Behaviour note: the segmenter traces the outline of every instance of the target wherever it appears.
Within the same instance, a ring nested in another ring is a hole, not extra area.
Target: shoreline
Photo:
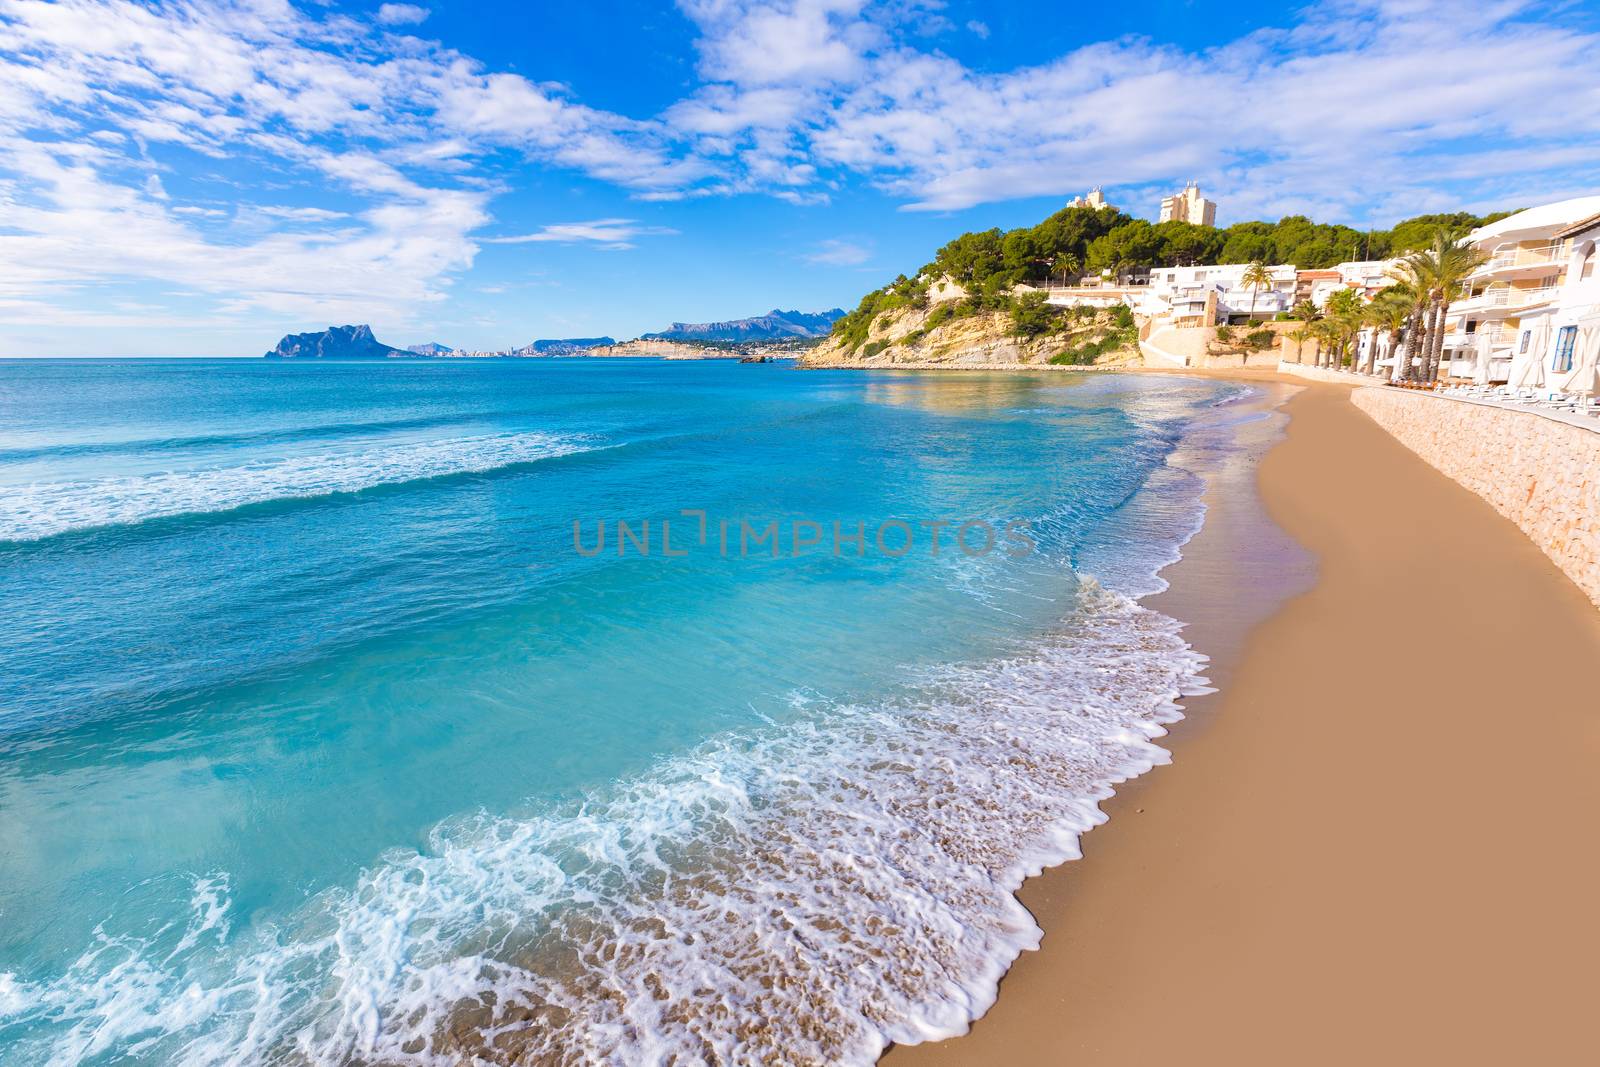
[[[1076,373],[1104,373],[1136,369],[1127,364],[1088,365],[1078,364],[963,363],[925,361],[903,362],[877,364],[836,362],[809,363],[797,359],[794,370],[846,370],[879,371],[909,370],[922,371],[967,371],[1025,373],[1037,371]]]
[[[890,1049],[883,1061],[896,1066],[962,1064],[1352,1062],[1380,1043],[1399,1057],[1467,1063],[1577,1062],[1588,1049],[1583,990],[1600,931],[1587,903],[1600,888],[1600,860],[1576,854],[1600,797],[1592,772],[1600,741],[1582,663],[1600,662],[1600,625],[1586,599],[1512,524],[1422,461],[1351,405],[1345,388],[1249,371],[1225,376],[1291,386],[1288,430],[1249,476],[1246,496],[1207,485],[1207,522],[1165,574],[1170,588],[1142,603],[1185,622],[1184,638],[1209,657],[1215,693],[1188,699],[1167,740],[1174,764],[1122,785],[1103,807],[1110,823],[1083,838],[1084,858],[1030,878],[1017,895],[1045,932],[1041,949],[1020,956],[1002,981],[997,1003],[960,1038]],[[1461,630],[1508,657],[1498,668],[1424,635]],[[1412,542],[1389,536],[1409,524],[1421,524]]]

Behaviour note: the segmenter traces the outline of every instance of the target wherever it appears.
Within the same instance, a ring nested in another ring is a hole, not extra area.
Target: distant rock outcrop
[[[657,338],[642,338],[586,350],[584,354],[597,357],[633,357],[660,358],[676,360],[694,359],[736,358],[741,354],[734,349],[695,344]]]
[[[511,354],[521,356],[558,356],[585,355],[593,348],[615,345],[617,340],[608,336],[585,338],[549,339],[536,340]]]
[[[325,331],[286,335],[274,349],[265,353],[266,358],[336,359],[378,359],[404,357],[412,354],[377,341],[368,324],[329,327]]]
[[[837,308],[819,313],[807,313],[775,309],[764,315],[728,321],[701,323],[676,322],[665,332],[641,334],[641,340],[680,341],[725,341],[734,342],[778,339],[792,337],[808,338],[826,336],[835,321],[846,313]]]
[[[439,357],[450,356],[456,353],[457,349],[435,342],[407,346],[406,351],[416,355],[428,357]]]

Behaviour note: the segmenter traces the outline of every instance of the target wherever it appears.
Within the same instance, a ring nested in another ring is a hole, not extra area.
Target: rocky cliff
[[[369,325],[356,325],[334,326],[322,331],[286,335],[275,348],[265,353],[265,358],[336,359],[369,359],[402,358],[413,354],[377,341]]]
[[[950,303],[927,308],[901,307],[876,315],[863,339],[833,336],[800,357],[800,365],[810,367],[940,367],[1001,368],[1033,366],[1108,366],[1139,362],[1133,329],[1117,312],[1084,308],[1059,312],[1046,330],[1030,337],[1017,337],[1012,314],[1004,310],[960,312]]]

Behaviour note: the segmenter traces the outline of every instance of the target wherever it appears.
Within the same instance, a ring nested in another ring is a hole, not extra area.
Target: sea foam
[[[65,975],[32,984],[0,975],[0,1062],[93,1061],[98,1057],[199,1065],[234,1063],[686,1062],[871,1063],[887,1044],[957,1035],[991,1003],[1003,970],[1041,934],[1013,894],[1025,877],[1078,854],[1077,836],[1104,819],[1097,806],[1118,783],[1168,759],[1154,742],[1179,715],[1178,698],[1201,689],[1203,658],[1185,645],[1175,621],[1088,581],[1070,620],[1048,640],[1014,658],[929,671],[896,700],[866,705],[810,700],[798,721],[716,738],[607,793],[566,808],[465,816],[434,828],[426,851],[390,853],[351,889],[324,892],[288,922],[228,936],[225,880],[197,880],[191,921],[176,949],[156,949],[171,937],[102,937]]]
[[[585,436],[524,432],[405,442],[207,467],[73,481],[38,482],[7,487],[0,494],[0,542],[36,540],[75,530],[136,523],[179,515],[225,511],[281,499],[310,498],[450,475],[480,472],[567,455],[593,447],[594,442]]]
[[[1181,715],[1179,699],[1206,690],[1205,659],[1182,639],[1180,622],[1138,604],[1199,524],[1201,480],[1173,467],[1120,509],[1114,537],[1125,566],[1105,586],[1083,579],[1074,608],[1057,628],[1002,658],[923,671],[891,698],[857,702],[796,693],[794,719],[717,737],[574,805],[467,814],[433,827],[425,849],[390,851],[351,885],[324,891],[275,922],[234,922],[223,875],[195,877],[186,929],[101,935],[64,973],[0,976],[0,1064],[134,1062],[205,1066],[227,1064],[694,1063],[871,1064],[890,1042],[915,1043],[960,1034],[993,1003],[1000,978],[1019,953],[1037,946],[1042,933],[1014,894],[1026,876],[1079,855],[1078,836],[1104,820],[1099,805],[1118,784],[1169,759],[1157,741]],[[1105,563],[1112,549],[1104,543],[1088,554]]]

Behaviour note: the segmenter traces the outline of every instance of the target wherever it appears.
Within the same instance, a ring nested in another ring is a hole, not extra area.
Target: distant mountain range
[[[772,340],[791,337],[821,337],[827,335],[834,322],[846,313],[841,309],[836,308],[826,312],[808,313],[775,309],[764,315],[720,322],[692,323],[674,322],[667,331],[640,335],[642,340],[690,341],[741,341]]]
[[[588,354],[594,349],[615,347],[617,343],[611,336],[535,340],[520,348],[491,351],[465,350],[437,342],[420,343],[401,349],[377,341],[369,324],[332,326],[322,331],[286,335],[265,357],[284,359],[350,359],[580,356]],[[665,332],[643,334],[640,340],[688,343],[737,343],[819,338],[828,334],[834,322],[845,314],[840,308],[815,314],[776,309],[764,315],[719,322],[697,323],[676,322]]]
[[[265,358],[334,359],[380,359],[405,357],[411,353],[377,342],[369,325],[356,325],[334,326],[322,331],[286,335],[275,348],[265,353]]]

